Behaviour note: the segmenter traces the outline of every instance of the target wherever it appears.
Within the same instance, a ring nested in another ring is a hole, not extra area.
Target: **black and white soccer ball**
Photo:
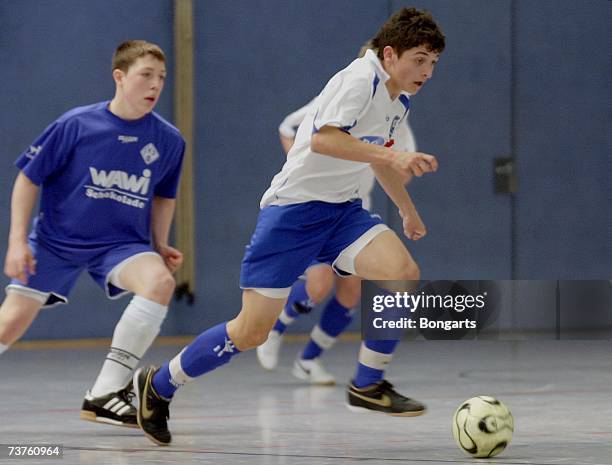
[[[487,396],[478,396],[467,400],[457,409],[453,417],[452,430],[454,438],[459,447],[467,453],[477,458],[492,457],[503,451],[511,441],[514,429],[514,422],[512,414],[502,402],[493,397]]]

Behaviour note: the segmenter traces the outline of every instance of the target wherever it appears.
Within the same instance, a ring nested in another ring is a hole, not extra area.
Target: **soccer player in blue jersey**
[[[242,308],[236,318],[204,331],[175,357],[158,368],[151,366],[137,370],[134,376],[138,422],[147,437],[160,446],[172,442],[167,423],[170,400],[181,385],[226,363],[240,352],[257,347],[264,342],[283,308],[293,283],[314,260],[331,264],[338,273],[355,275],[368,280],[419,280],[418,266],[398,236],[363,208],[358,196],[359,175],[366,169],[373,169],[377,179],[399,210],[405,235],[413,240],[422,237],[426,231],[404,186],[405,178],[437,171],[435,156],[417,152],[406,152],[392,146],[395,130],[407,117],[410,98],[431,78],[435,64],[445,45],[445,38],[430,14],[411,8],[403,8],[385,23],[372,41],[377,53],[370,51],[331,78],[299,128],[286,162],[263,196],[257,224],[243,259],[241,272]],[[399,394],[383,376],[398,341],[369,341],[362,348],[356,373],[348,388],[349,407],[405,416],[421,415],[426,409],[422,403]]]
[[[113,57],[112,73],[117,92],[112,100],[72,109],[53,122],[16,161],[19,172],[12,192],[10,233],[4,271],[12,280],[6,289],[7,295],[0,309],[0,354],[20,338],[34,320],[41,308],[69,302],[68,296],[80,273],[86,269],[111,299],[128,292],[135,294],[115,328],[110,350],[94,385],[86,394],[81,413],[82,419],[137,428],[136,411],[130,402],[132,372],[158,333],[176,285],[171,274],[182,264],[182,254],[168,244],[185,144],[178,130],[153,111],[163,89],[166,75],[165,54],[158,45],[133,39],[118,46]],[[41,207],[28,236],[28,223],[38,196]]]

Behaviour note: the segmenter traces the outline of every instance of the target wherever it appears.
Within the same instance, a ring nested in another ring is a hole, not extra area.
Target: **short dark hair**
[[[425,46],[432,52],[441,53],[445,47],[445,37],[441,30],[430,13],[426,11],[421,11],[411,7],[402,9],[393,15],[386,21],[372,40],[373,48],[378,50],[378,56],[382,61],[383,57],[383,49],[387,46],[391,46],[399,56],[405,51],[414,47]]]
[[[165,55],[162,49],[158,45],[142,40],[129,40],[120,44],[117,48],[113,56],[112,65],[112,70],[119,69],[124,72],[127,72],[131,65],[139,58],[147,55],[151,55],[160,61],[165,63]]]

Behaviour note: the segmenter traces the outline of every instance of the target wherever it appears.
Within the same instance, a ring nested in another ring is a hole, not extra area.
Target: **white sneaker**
[[[296,378],[309,382],[314,385],[334,385],[336,382],[333,375],[326,371],[319,359],[319,357],[311,360],[297,359],[294,363],[292,373]]]
[[[267,370],[274,370],[277,368],[280,349],[282,342],[284,336],[277,331],[273,330],[269,333],[268,339],[261,345],[257,347],[256,352],[258,361],[263,368]]]

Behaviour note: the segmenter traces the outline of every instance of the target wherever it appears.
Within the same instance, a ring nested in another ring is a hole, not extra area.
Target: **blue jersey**
[[[57,251],[104,249],[110,246],[131,242],[149,243],[152,200],[154,196],[174,198],[177,190],[185,143],[177,129],[153,112],[140,119],[132,121],[123,120],[109,111],[109,101],[72,109],[50,125],[43,133],[14,163],[33,183],[42,187],[40,208],[32,235]]]

